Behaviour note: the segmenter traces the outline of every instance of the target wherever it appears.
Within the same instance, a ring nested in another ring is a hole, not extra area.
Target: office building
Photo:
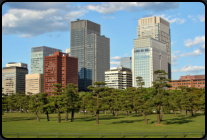
[[[170,88],[167,89],[169,90],[178,89],[179,86],[192,87],[198,88],[202,89],[205,88],[205,75],[195,75],[189,76],[191,75],[187,75],[185,76],[181,76],[179,80],[172,80],[167,83],[173,86]]]
[[[28,74],[27,64],[23,63],[17,63],[11,62],[13,63],[8,63],[11,65],[5,65],[7,66],[2,69],[2,81],[3,93],[6,94],[10,95],[11,93],[16,94],[16,93],[21,91],[25,92],[25,75]],[[21,66],[23,67],[18,67]]]
[[[118,67],[115,69],[111,69],[110,71],[106,71],[105,74],[105,83],[107,84],[106,87],[118,89],[127,89],[128,87],[132,87],[132,74],[131,69],[122,67]]]
[[[69,54],[70,57],[70,48],[65,50],[67,51],[65,53]]]
[[[110,70],[110,39],[105,37],[106,36],[101,35],[100,29],[100,25],[95,23],[88,20],[79,20],[71,22],[71,32],[70,38],[71,36],[70,43],[70,55],[74,57],[78,58],[78,83],[79,91],[88,91],[87,87],[98,81],[104,81],[105,79],[105,71]]]
[[[132,57],[122,57],[121,60],[121,67],[123,67],[127,68],[132,69]]]
[[[43,93],[44,91],[44,74],[26,74],[26,75],[25,81],[26,80],[25,84],[26,82],[25,87],[25,94],[28,95],[28,93],[36,94],[39,93]]]
[[[49,93],[47,94],[52,95],[52,92],[54,92],[53,87],[54,89],[53,84],[60,83],[62,86],[63,89],[68,83],[73,83],[74,85],[78,85],[78,59],[73,57],[69,57],[69,55],[65,53],[58,52],[54,52],[54,55],[46,56],[45,55],[44,70],[44,92]]]
[[[166,48],[166,44],[163,43],[152,38],[145,38],[143,39],[134,39],[134,47],[132,51],[132,76],[133,82],[132,80],[133,87],[137,87],[136,77],[142,77],[144,83],[146,84],[142,86],[145,87],[152,87],[152,83],[157,77],[157,75],[153,75],[154,71],[157,70],[163,70],[167,71],[168,69],[168,65]]]
[[[156,40],[160,41],[166,44],[166,49],[168,56],[167,55],[168,65],[168,71],[166,71],[168,74],[168,79],[171,79],[172,75],[171,77],[171,41],[170,30],[170,26],[169,22],[160,17],[151,16],[153,17],[148,17],[139,19],[138,24],[139,24],[137,28],[137,39],[144,38],[152,38]]]
[[[62,50],[54,48],[44,46],[41,46],[37,47],[32,47],[31,50],[31,74],[35,74],[39,73],[40,74],[44,74],[44,58],[45,56],[49,56],[49,54],[53,54],[55,52],[62,52]]]

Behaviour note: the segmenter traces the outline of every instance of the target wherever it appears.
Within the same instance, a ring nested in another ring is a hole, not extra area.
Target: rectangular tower
[[[169,22],[160,17],[151,16],[153,17],[148,17],[139,19],[138,24],[139,24],[137,28],[137,39],[142,38],[153,38],[166,44],[166,49],[168,56],[167,55],[168,65],[168,70],[166,71],[168,74],[168,78],[171,79],[171,41],[170,30],[170,26]]]
[[[142,77],[144,83],[146,84],[142,86],[145,87],[150,87],[152,86],[152,82],[157,78],[157,75],[153,75],[154,71],[157,70],[163,70],[167,71],[168,69],[168,65],[166,48],[166,44],[163,43],[152,38],[144,38],[142,39],[135,39],[134,42],[134,47],[132,51],[132,76],[133,82],[132,80],[133,87],[137,87],[136,77]]]
[[[8,65],[2,69],[2,87],[4,88],[3,93],[6,94],[10,95],[11,93],[15,94],[20,91],[26,92],[25,91],[25,75],[28,74],[27,64],[21,63],[8,63],[13,65]],[[21,66],[23,67],[18,67]]]
[[[93,84],[94,82],[99,81],[104,81],[105,79],[104,72],[108,70],[110,70],[110,39],[100,35],[100,25],[95,23],[88,20],[79,20],[71,22],[71,36],[70,43],[71,41],[70,48],[70,55],[74,57],[78,58],[78,83],[79,91],[87,91],[87,87]]]
[[[45,55],[44,70],[44,92],[48,93],[50,95],[54,92],[53,87],[54,89],[53,84],[59,83],[61,84],[63,88],[69,83],[73,83],[74,85],[78,85],[78,59],[73,57],[69,57],[69,55],[65,53],[57,52],[55,52],[54,55],[46,56]]]
[[[132,57],[125,57],[121,58],[121,66],[127,68],[132,69]]]
[[[49,54],[53,54],[55,52],[62,52],[62,50],[49,47],[44,46],[41,46],[37,47],[32,47],[31,50],[31,74],[35,74],[39,73],[40,74],[44,74],[44,58],[45,56],[49,56]]]

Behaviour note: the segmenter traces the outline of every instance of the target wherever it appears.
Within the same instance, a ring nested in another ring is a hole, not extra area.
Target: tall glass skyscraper
[[[62,50],[49,47],[44,46],[40,46],[38,47],[32,47],[31,50],[31,74],[44,74],[44,58],[45,56],[49,56],[49,54],[54,54],[54,52],[62,52]]]
[[[152,87],[152,83],[157,77],[157,75],[153,75],[154,71],[157,70],[163,70],[167,71],[168,69],[168,65],[166,48],[166,44],[163,43],[152,38],[145,38],[143,39],[135,39],[134,42],[134,47],[132,51],[132,81],[133,87],[137,87],[136,77],[142,77],[144,83],[146,84],[142,86],[145,87]],[[168,78],[168,76],[165,77]]]
[[[127,68],[132,69],[132,57],[125,57],[121,58],[121,66]]]
[[[170,26],[169,22],[165,20],[160,17],[159,17],[151,16],[153,17],[148,17],[139,19],[137,29],[137,39],[144,38],[152,38],[161,42],[162,42],[166,44],[166,49],[168,56],[167,55],[168,65],[168,70],[166,72],[168,73],[168,77],[170,80],[172,76],[171,75],[171,41],[170,30]]]
[[[110,69],[110,39],[100,35],[100,25],[95,23],[88,20],[79,20],[71,22],[71,35],[70,42],[71,42],[70,46],[71,56],[74,57],[78,58],[78,85],[79,91],[87,91],[87,87],[93,84],[94,82],[99,81],[104,81],[105,79],[105,71],[111,70]]]

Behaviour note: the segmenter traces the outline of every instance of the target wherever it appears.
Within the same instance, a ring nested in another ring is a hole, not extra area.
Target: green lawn
[[[174,114],[163,114],[163,120],[160,125],[157,125],[157,115],[155,114],[147,115],[148,123],[149,124],[145,124],[144,118],[139,114],[134,113],[127,117],[124,112],[117,115],[119,116],[114,116],[110,113],[104,114],[101,111],[99,119],[99,125],[96,124],[96,117],[91,117],[91,114],[86,113],[85,115],[77,113],[75,113],[75,118],[74,122],[70,122],[70,115],[68,121],[64,120],[66,114],[61,114],[61,123],[58,123],[57,114],[49,114],[50,121],[48,122],[45,114],[39,114],[40,118],[40,122],[37,122],[36,116],[30,112],[30,114],[24,113],[5,113],[2,116],[2,132],[4,137],[17,137],[17,133],[11,134],[7,134],[3,132],[35,132],[39,133],[37,138],[46,137],[57,138],[56,133],[145,133],[144,136],[147,138],[151,137],[153,138],[164,137],[164,133],[154,134],[148,134],[146,133],[162,132],[205,132],[205,115],[197,113],[194,117],[188,116],[187,118],[182,114],[178,114],[178,118],[174,117]],[[166,138],[183,137],[183,133],[174,134],[166,133]],[[105,138],[116,137],[121,137],[121,134],[102,134],[101,137]],[[36,137],[35,133],[33,134],[19,133],[19,138],[26,137]],[[186,137],[198,137],[202,137],[202,133],[194,133],[190,134],[186,133]],[[95,137],[99,138],[100,136],[99,134],[95,135],[89,134],[85,134],[83,135],[79,135],[80,138],[91,137]],[[124,138],[133,137],[142,138],[143,134],[139,134],[135,135],[126,134],[123,136]],[[78,134],[72,135],[62,134],[58,134],[58,138],[67,137],[78,137]],[[45,132],[54,134],[39,134]]]

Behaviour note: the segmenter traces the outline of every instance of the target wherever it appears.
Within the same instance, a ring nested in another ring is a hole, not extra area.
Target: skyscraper
[[[137,28],[137,39],[142,38],[153,38],[166,44],[166,49],[168,56],[167,55],[168,65],[168,70],[166,71],[168,74],[168,78],[171,79],[171,41],[170,30],[170,26],[169,22],[160,17],[151,16],[153,17],[148,17],[139,19],[138,24],[139,24]]]
[[[53,56],[52,54],[49,56],[45,56],[44,69],[44,92],[48,93],[50,96],[54,90],[53,89],[53,84],[60,83],[62,86],[63,89],[68,83],[73,83],[74,85],[78,85],[78,59],[73,57],[69,57],[69,55],[65,53],[57,52],[55,52]]]
[[[99,81],[104,81],[105,79],[105,71],[110,70],[110,39],[100,35],[100,25],[95,23],[88,20],[79,20],[71,22],[71,28],[70,43],[71,41],[70,48],[70,55],[74,57],[78,58],[78,83],[79,91],[86,91],[88,86],[92,85],[94,82]]]
[[[53,53],[58,51],[61,52],[62,52],[62,50],[49,47],[44,46],[41,46],[37,47],[32,47],[31,50],[31,74],[35,74],[39,73],[40,74],[44,74],[44,58],[45,56],[49,56],[49,54],[53,54]]]
[[[168,65],[166,48],[166,44],[163,43],[152,38],[144,38],[142,39],[134,39],[134,47],[132,51],[132,81],[133,87],[137,87],[136,77],[142,77],[144,83],[146,84],[142,86],[145,87],[151,87],[152,85],[152,81],[156,81],[155,80],[157,77],[157,75],[153,75],[154,71],[157,70],[163,70],[167,71],[168,69]]]
[[[4,88],[3,93],[8,94],[8,95],[12,93],[16,94],[17,92],[21,91],[25,92],[25,75],[28,74],[27,64],[23,63],[16,63],[12,62],[7,65],[2,70],[2,87]]]
[[[132,57],[122,57],[121,60],[121,66],[127,68],[132,69]]]

